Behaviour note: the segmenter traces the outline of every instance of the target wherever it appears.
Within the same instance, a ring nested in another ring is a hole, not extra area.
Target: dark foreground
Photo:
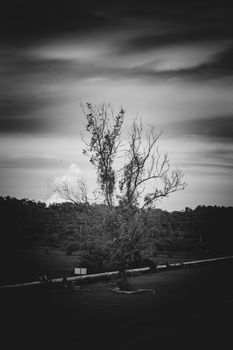
[[[1,316],[1,330],[0,345],[2,349],[90,349],[163,349],[212,349],[216,347],[220,349],[233,349],[233,334],[232,329],[233,307],[233,261],[221,261],[189,268],[162,272],[130,278],[131,283],[138,288],[153,288],[158,292],[154,295],[121,295],[113,293],[108,289],[114,286],[113,282],[85,286],[90,291],[69,291],[59,287],[35,287],[16,289],[0,290]]]

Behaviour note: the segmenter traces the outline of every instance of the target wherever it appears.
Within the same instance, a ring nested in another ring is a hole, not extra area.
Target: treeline
[[[71,203],[53,204],[47,207],[45,203],[24,199],[20,200],[9,197],[0,197],[0,208],[2,228],[0,239],[1,251],[5,252],[43,246],[64,249],[68,255],[75,251],[84,251],[95,245],[102,246],[106,245],[109,240],[113,239],[118,225],[114,217],[107,216],[104,205],[91,205],[88,209],[81,205],[76,205]],[[187,208],[183,211],[168,212],[157,209],[147,209],[140,217],[139,228],[143,243],[143,250],[145,254],[155,256],[162,252],[187,252],[195,252],[207,256],[233,254],[233,232],[232,227],[233,207],[199,206],[194,209]]]

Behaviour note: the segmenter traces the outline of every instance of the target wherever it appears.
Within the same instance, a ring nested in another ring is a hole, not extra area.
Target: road
[[[131,284],[136,288],[152,288],[157,292],[153,295],[121,295],[113,293],[108,289],[114,286],[114,282],[96,284],[85,286],[90,291],[68,291],[62,288],[53,288],[33,287],[4,290],[0,290],[1,304],[1,318],[3,322],[1,328],[1,341],[6,343],[3,349],[14,349],[18,348],[29,349],[78,349],[82,350],[97,349],[129,350],[134,349],[169,349],[173,348],[184,349],[211,349],[216,346],[220,349],[233,348],[232,326],[233,308],[233,261],[220,261],[189,268],[164,271],[130,278]]]

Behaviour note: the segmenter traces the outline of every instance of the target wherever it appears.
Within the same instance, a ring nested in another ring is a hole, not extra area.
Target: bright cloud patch
[[[72,163],[69,167],[65,173],[60,176],[57,176],[52,180],[51,185],[53,192],[46,201],[47,206],[48,205],[52,203],[60,203],[64,202],[68,200],[65,195],[55,189],[62,189],[64,185],[68,187],[69,188],[71,192],[78,193],[80,180],[81,180],[81,171],[78,166],[74,163]]]
[[[70,186],[74,186],[76,185],[78,180],[80,180],[80,177],[81,171],[75,163],[72,163],[67,170],[64,175],[55,177],[52,182],[52,185],[57,186],[61,185],[63,183],[69,183]]]

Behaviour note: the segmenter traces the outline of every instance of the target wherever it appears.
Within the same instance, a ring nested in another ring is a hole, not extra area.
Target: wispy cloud
[[[87,65],[92,73],[107,75],[113,74],[123,75],[127,74],[127,70],[129,70],[128,74],[131,75],[131,69],[136,76],[138,68],[140,76],[144,69],[146,74],[148,71],[155,72],[167,72],[192,69],[203,65],[212,63],[218,60],[220,54],[227,51],[231,44],[229,40],[208,41],[202,40],[187,43],[172,43],[160,46],[156,45],[146,50],[143,49],[132,52],[128,51],[122,51],[122,47],[129,38],[134,37],[141,34],[137,31],[129,30],[123,38],[121,30],[110,33],[100,33],[93,37],[85,38],[85,40],[65,38],[59,40],[51,41],[41,46],[31,49],[31,55],[40,60],[64,61],[64,66],[67,61],[74,67],[82,66],[85,72]]]

